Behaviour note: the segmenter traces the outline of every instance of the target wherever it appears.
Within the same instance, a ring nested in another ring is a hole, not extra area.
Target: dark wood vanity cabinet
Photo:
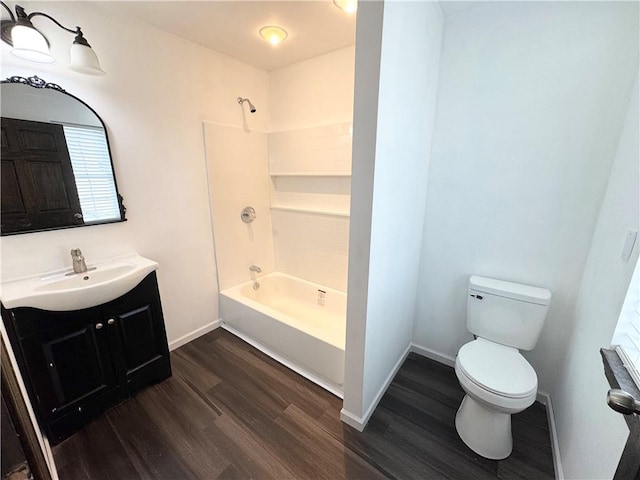
[[[131,291],[118,299],[96,307],[68,312],[45,311],[31,308],[2,309],[2,315],[31,399],[42,427],[46,430],[52,444],[58,443],[107,408],[144,386],[165,379],[171,375],[169,353],[156,276],[154,271]]]

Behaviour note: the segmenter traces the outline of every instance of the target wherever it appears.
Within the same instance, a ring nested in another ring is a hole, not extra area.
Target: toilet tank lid
[[[516,283],[493,279],[473,275],[470,277],[469,284],[471,290],[492,294],[545,306],[549,305],[551,298],[551,292],[544,288],[535,287]]]

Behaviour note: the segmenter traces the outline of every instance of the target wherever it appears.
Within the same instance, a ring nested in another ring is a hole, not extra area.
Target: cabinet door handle
[[[107,323],[109,325],[113,325],[115,323],[115,319],[112,318],[108,320]]]
[[[640,414],[640,402],[636,401],[632,395],[625,391],[618,389],[610,389],[607,394],[607,404],[614,410],[625,415]]]
[[[95,326],[96,329],[98,330],[103,328],[103,324],[101,323],[97,323]]]

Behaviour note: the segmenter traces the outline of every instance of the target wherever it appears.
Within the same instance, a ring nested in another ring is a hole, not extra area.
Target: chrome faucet
[[[83,273],[88,271],[83,254],[79,248],[71,249],[71,253],[73,264],[73,269],[74,273]]]
[[[261,271],[262,271],[260,267],[254,264],[249,267],[250,272],[252,272],[251,277],[252,277],[253,285],[253,289],[257,291],[260,287],[260,285],[256,278],[257,274],[261,273]]]

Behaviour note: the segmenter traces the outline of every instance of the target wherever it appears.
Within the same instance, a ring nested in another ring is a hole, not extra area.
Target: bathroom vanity
[[[155,271],[151,271],[131,290],[115,299],[95,306],[67,311],[54,311],[30,307],[2,308],[2,317],[30,398],[41,426],[45,430],[50,442],[55,445],[105,410],[144,386],[168,378],[171,374],[170,360],[162,310]]]
[[[4,344],[8,339],[15,361],[6,362],[11,371],[19,370],[40,426],[52,444],[57,444],[97,415],[142,387],[169,377],[171,370],[164,322],[156,275],[157,263],[136,254],[130,254],[87,266],[80,249],[71,250],[73,268],[0,282],[0,295]],[[117,187],[106,126],[93,108],[61,87],[37,77],[14,76],[1,81],[2,119],[2,235],[26,234],[38,231],[87,226],[125,221],[125,206]]]

